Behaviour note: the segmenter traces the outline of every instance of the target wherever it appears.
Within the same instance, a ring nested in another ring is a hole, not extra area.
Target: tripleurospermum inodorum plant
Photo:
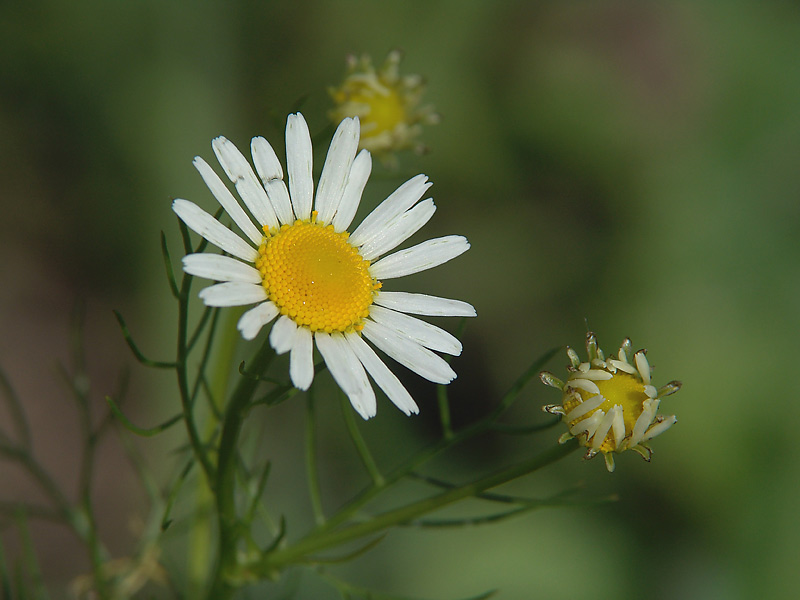
[[[462,332],[478,311],[465,300],[429,295],[398,279],[433,269],[463,269],[458,258],[471,247],[465,236],[450,235],[417,241],[415,237],[436,213],[427,175],[400,177],[387,169],[381,176],[399,179],[387,198],[377,198],[370,188],[373,153],[396,165],[398,150],[419,147],[420,125],[438,120],[431,109],[419,105],[423,86],[420,76],[398,74],[400,54],[392,53],[377,71],[367,57],[351,60],[346,81],[331,91],[337,127],[322,157],[302,113],[291,113],[286,120],[284,163],[265,137],[252,137],[249,154],[221,135],[210,143],[219,168],[198,156],[193,163],[211,193],[207,199],[172,201],[183,245],[180,259],[163,233],[160,244],[177,316],[173,348],[153,359],[139,347],[121,314],[116,313],[124,338],[141,366],[173,373],[176,387],[169,395],[173,415],[158,424],[143,426],[130,418],[122,390],[106,395],[107,411],[93,413],[81,344],[76,342],[74,366],[63,373],[78,407],[84,440],[78,497],[63,489],[37,459],[25,408],[8,377],[0,373],[9,419],[0,423],[0,459],[16,464],[41,490],[47,505],[0,499],[0,516],[26,540],[31,519],[64,522],[86,550],[90,571],[73,577],[71,595],[85,599],[262,597],[290,591],[297,572],[313,574],[342,598],[402,599],[384,590],[368,590],[343,579],[329,565],[351,561],[383,541],[386,533],[396,527],[432,528],[489,525],[545,507],[606,502],[606,498],[583,500],[568,492],[544,495],[511,495],[495,488],[549,466],[582,446],[588,458],[602,453],[610,472],[616,455],[630,449],[650,460],[650,440],[674,424],[677,418],[658,414],[661,399],[681,388],[677,380],[656,388],[645,350],[634,352],[627,338],[615,355],[605,355],[589,332],[586,362],[568,347],[569,366],[564,380],[542,370],[559,350],[541,351],[501,397],[486,399],[484,412],[461,427],[452,415],[462,407],[450,401],[449,386],[460,370],[450,362],[462,353]],[[117,430],[149,498],[148,516],[131,553],[116,556],[103,541],[93,508],[94,464],[100,439]],[[350,438],[347,447],[360,466],[366,485],[342,484],[344,498],[328,499],[320,482],[320,402],[341,403],[341,418],[326,417],[327,438]],[[452,477],[443,457],[489,435],[522,437],[528,450],[520,457]],[[258,438],[261,423],[288,429],[277,406],[289,402],[305,414],[302,429],[289,435],[304,439],[304,456],[269,455]],[[45,588],[32,550],[10,570],[0,542],[0,591],[3,598],[45,597]],[[435,415],[439,430],[429,444],[410,443],[400,428],[376,441],[369,431],[377,419],[392,418],[389,401],[412,420],[420,412]],[[173,476],[158,482],[130,440],[146,441],[170,430],[179,440],[170,459]],[[273,485],[273,460],[305,468],[304,488]],[[561,402],[539,409],[539,397],[519,402],[536,376],[561,392]],[[289,520],[275,506],[309,505],[305,520]],[[425,402],[411,392],[410,380],[435,390],[435,402]],[[555,444],[541,433],[565,422],[567,430]],[[467,498],[475,500],[466,516],[446,510]],[[360,222],[355,217],[362,203],[371,209]],[[199,205],[216,201],[211,213]]]

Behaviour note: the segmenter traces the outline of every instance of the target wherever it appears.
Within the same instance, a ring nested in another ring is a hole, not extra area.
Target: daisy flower
[[[348,73],[340,86],[328,90],[336,106],[329,113],[332,121],[337,124],[342,118],[358,116],[361,121],[361,148],[367,149],[391,163],[391,152],[412,148],[419,152],[425,149],[417,140],[422,131],[421,124],[437,124],[440,116],[429,106],[419,106],[425,87],[422,77],[416,74],[400,76],[398,68],[403,54],[396,50],[389,53],[383,64],[376,70],[369,55],[359,57],[349,56],[347,62]]]
[[[561,444],[576,436],[580,444],[587,448],[586,460],[603,453],[608,471],[614,471],[614,454],[632,449],[649,462],[652,452],[647,442],[672,426],[677,420],[674,415],[666,416],[657,414],[661,398],[677,392],[682,382],[673,381],[657,389],[651,383],[652,370],[646,357],[647,350],[632,351],[631,340],[626,338],[622,343],[617,355],[607,358],[599,347],[594,333],[588,332],[586,340],[588,362],[582,362],[575,351],[568,347],[567,353],[571,363],[567,380],[561,381],[549,372],[539,374],[544,383],[562,391],[562,404],[542,407],[544,411],[559,415],[568,426],[568,431],[558,440]]]
[[[315,195],[312,174],[312,146],[308,127],[301,113],[288,116],[286,131],[287,179],[272,147],[263,137],[252,138],[251,151],[255,172],[243,154],[223,136],[212,141],[213,152],[244,204],[244,208],[210,166],[198,156],[193,163],[218,202],[244,236],[239,235],[190,201],[176,198],[172,208],[189,228],[229,255],[197,253],[183,257],[184,272],[219,282],[198,293],[205,305],[219,307],[256,305],[242,315],[237,326],[245,340],[253,340],[264,326],[274,321],[268,340],[278,354],[290,353],[290,378],[295,387],[308,390],[314,377],[313,349],[315,345],[331,374],[363,419],[376,415],[376,399],[368,374],[394,404],[408,415],[419,411],[411,396],[366,340],[398,362],[432,382],[445,385],[457,376],[446,361],[433,351],[459,356],[462,344],[448,332],[410,315],[441,316],[475,316],[475,309],[466,302],[414,293],[382,290],[382,282],[435,267],[464,253],[470,246],[464,236],[438,237],[384,256],[425,225],[436,210],[432,199],[419,200],[431,185],[423,174],[406,181],[367,216],[351,234],[349,230],[371,170],[371,155],[366,149],[357,154],[360,129],[358,118],[344,118],[333,137]]]

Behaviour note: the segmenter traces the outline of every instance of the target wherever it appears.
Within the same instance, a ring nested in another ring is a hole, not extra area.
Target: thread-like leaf
[[[354,551],[337,557],[327,557],[323,558],[317,557],[309,557],[307,562],[318,564],[332,564],[349,562],[350,561],[361,556],[379,544],[388,534],[384,533],[369,541]]]
[[[262,555],[266,555],[275,550],[284,538],[286,534],[286,521],[284,516],[281,516],[279,527],[279,532],[267,548],[262,551]]]
[[[13,421],[22,445],[29,450],[31,443],[31,437],[30,428],[26,416],[19,398],[4,371],[0,367],[0,388],[2,388],[3,396],[6,400],[11,418]]]
[[[187,478],[195,462],[192,457],[185,465],[169,493],[161,522],[161,531],[165,531],[170,527],[172,520],[170,514],[179,492],[183,484]]]
[[[175,276],[170,254],[169,251],[165,233],[162,230],[160,235],[162,255],[164,261],[165,269],[171,292],[174,297],[178,299],[180,294]]]
[[[119,420],[124,427],[133,433],[142,437],[152,437],[168,429],[182,418],[183,414],[179,413],[160,424],[150,428],[142,428],[133,424],[121,410],[112,397],[106,395],[106,400],[112,412]]]
[[[113,312],[118,322],[125,340],[137,360],[143,365],[155,368],[166,369],[176,368],[176,362],[171,362],[155,361],[147,358],[137,347],[132,338],[124,319],[119,311],[113,309]]]
[[[263,495],[271,470],[271,462],[267,461],[264,467],[261,471],[258,482],[246,514],[247,516],[247,522],[252,522],[259,503]]]
[[[212,313],[216,315],[219,311],[219,308],[213,307],[206,307],[187,344],[186,350],[187,354],[189,353],[197,342],[205,328]]]

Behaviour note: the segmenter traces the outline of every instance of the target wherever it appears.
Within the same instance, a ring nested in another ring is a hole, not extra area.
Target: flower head
[[[649,462],[652,451],[646,442],[665,431],[677,421],[676,416],[657,415],[660,399],[679,390],[682,382],[672,381],[657,390],[651,383],[651,369],[644,349],[633,353],[630,339],[624,340],[616,356],[607,358],[598,346],[594,333],[589,332],[585,341],[589,362],[581,362],[576,352],[568,346],[567,351],[571,364],[568,368],[570,374],[566,381],[562,381],[548,372],[542,372],[540,376],[543,382],[562,391],[562,403],[543,407],[544,411],[562,416],[569,429],[558,441],[563,443],[575,436],[587,449],[586,460],[602,452],[609,472],[614,470],[614,454],[633,449]]]
[[[245,339],[253,339],[265,325],[276,319],[268,339],[278,354],[290,352],[290,377],[295,387],[308,390],[314,377],[313,349],[315,345],[335,380],[364,419],[376,415],[376,399],[367,374],[406,415],[419,411],[412,397],[364,338],[397,361],[434,383],[447,384],[457,376],[436,351],[458,356],[462,344],[449,333],[409,314],[436,316],[475,316],[475,309],[465,302],[413,293],[383,291],[383,281],[433,268],[463,253],[470,247],[464,236],[441,236],[383,257],[417,231],[434,215],[433,199],[419,200],[431,185],[422,174],[404,183],[359,224],[352,234],[348,233],[372,167],[370,153],[364,150],[356,155],[359,139],[359,118],[344,118],[333,137],[315,195],[312,174],[312,146],[307,124],[300,113],[288,116],[286,132],[288,188],[280,162],[270,144],[262,137],[252,138],[251,149],[255,172],[241,152],[223,136],[212,141],[213,151],[249,213],[242,206],[211,167],[199,156],[193,162],[218,202],[245,237],[243,238],[188,200],[176,199],[172,208],[187,226],[231,256],[199,253],[183,257],[184,272],[221,282],[201,290],[199,296],[209,306],[223,307],[257,304],[241,316],[237,326]]]
[[[394,151],[413,148],[419,151],[425,149],[417,140],[421,132],[421,125],[438,123],[439,117],[430,106],[420,107],[420,100],[425,86],[419,75],[400,76],[398,67],[402,57],[400,51],[391,51],[378,71],[374,68],[370,57],[365,55],[358,59],[354,56],[348,57],[348,74],[340,86],[329,90],[336,106],[330,111],[330,119],[337,124],[342,118],[358,116],[361,122],[361,147],[385,159]]]

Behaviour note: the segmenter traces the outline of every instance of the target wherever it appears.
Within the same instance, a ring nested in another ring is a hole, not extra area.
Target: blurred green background
[[[71,408],[52,379],[54,363],[66,356],[69,312],[77,297],[88,303],[87,336],[98,398],[110,391],[117,367],[132,363],[109,310],[122,309],[143,347],[167,358],[172,350],[175,312],[163,274],[157,234],[163,229],[179,254],[171,197],[187,197],[211,209],[213,200],[190,163],[198,153],[214,164],[209,140],[222,133],[244,148],[252,135],[265,135],[282,149],[283,123],[300,98],[313,134],[326,129],[327,88],[341,81],[347,53],[370,53],[377,63],[394,47],[404,50],[403,73],[422,73],[442,123],[425,129],[427,156],[401,155],[398,174],[377,167],[363,199],[362,215],[406,177],[422,171],[431,177],[438,213],[420,238],[459,232],[471,239],[471,252],[445,267],[409,278],[396,287],[465,299],[477,306],[479,318],[469,324],[453,394],[455,419],[463,421],[485,411],[534,358],[555,345],[582,347],[586,319],[608,352],[627,336],[648,349],[657,384],[680,378],[685,388],[662,403],[662,412],[678,414],[679,424],[655,442],[652,464],[624,454],[612,476],[599,461],[584,463],[575,455],[512,488],[538,496],[581,483],[587,499],[618,493],[620,501],[598,507],[551,509],[485,528],[393,532],[378,550],[340,571],[351,581],[396,593],[447,600],[499,588],[498,599],[795,598],[800,594],[798,490],[800,459],[792,443],[800,414],[794,371],[800,290],[800,6],[790,2],[550,2],[437,1],[337,2],[107,2],[83,0],[4,3],[0,9],[0,111],[1,219],[0,360],[27,401],[41,458],[70,487]],[[120,476],[121,452],[110,445],[101,465],[98,495],[103,531],[119,556],[131,551],[135,521],[146,513],[132,476]],[[407,421],[383,399],[376,419],[363,429],[379,443],[399,439],[397,452],[433,436],[435,404],[429,388],[419,389],[422,416]],[[526,440],[489,440],[451,456],[451,473],[473,473],[553,443],[561,429]],[[134,367],[130,406],[140,422],[153,423],[175,412],[173,381]],[[45,574],[56,589],[88,566],[68,555],[69,534],[37,525]],[[267,416],[285,419],[272,433],[274,461],[302,465],[301,408],[288,406]],[[558,393],[533,383],[515,414],[526,422],[541,418],[540,405],[558,401]],[[332,452],[322,480],[328,486],[364,483]],[[36,493],[20,474],[1,466],[3,497],[20,498]],[[275,476],[306,502],[302,475],[277,468]],[[306,577],[297,597],[332,598],[332,590]],[[169,452],[174,443],[156,441],[152,455]],[[338,407],[329,436],[342,434]],[[561,373],[567,359],[561,354],[549,369]]]

